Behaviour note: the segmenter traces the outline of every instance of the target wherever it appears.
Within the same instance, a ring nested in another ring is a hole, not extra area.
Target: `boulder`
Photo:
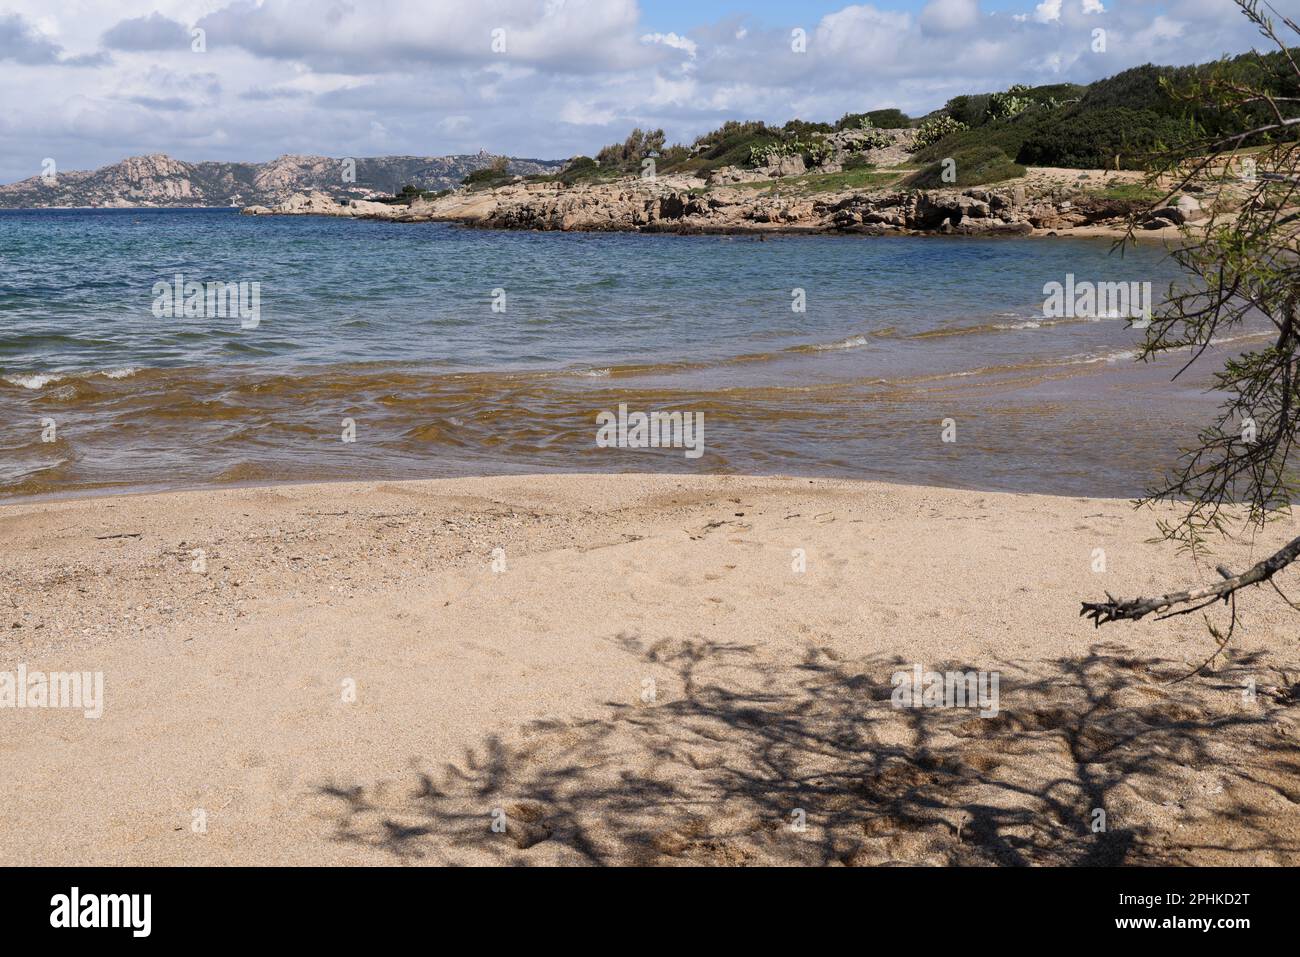
[[[1195,222],[1207,218],[1208,214],[1195,197],[1188,195],[1181,195],[1174,207],[1182,212],[1185,222]]]
[[[769,176],[774,178],[803,175],[808,171],[802,155],[790,155],[792,156],[769,157],[765,170]]]

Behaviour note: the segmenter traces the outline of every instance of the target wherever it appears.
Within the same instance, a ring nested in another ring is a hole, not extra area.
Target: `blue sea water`
[[[1191,432],[1206,397],[1128,362],[1140,334],[1121,316],[1044,319],[1044,285],[1055,281],[1150,282],[1158,300],[1178,273],[1159,245],[1143,244],[1120,255],[1099,240],[704,236],[510,232],[313,217],[249,217],[210,210],[0,210],[0,417],[22,425],[0,438],[0,494],[320,478],[411,477],[566,469],[785,472],[1099,494],[1132,494],[1155,460]],[[697,409],[706,413],[709,453],[694,461],[669,450],[598,449],[593,416],[622,402],[639,409]],[[259,311],[255,328],[233,317],[159,316],[156,286],[178,277],[197,282],[257,283]],[[1085,452],[1090,440],[1134,427],[1133,415],[1143,415],[1141,451],[1105,463]],[[959,422],[959,442],[938,444],[940,420]],[[340,442],[342,419],[356,422],[357,443]],[[42,422],[56,424],[57,441],[42,441]]]

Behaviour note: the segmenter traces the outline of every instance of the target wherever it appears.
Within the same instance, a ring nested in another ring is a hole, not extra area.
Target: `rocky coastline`
[[[713,185],[691,177],[630,178],[609,183],[576,185],[518,182],[493,189],[459,190],[433,199],[419,198],[408,204],[337,200],[319,191],[297,194],[279,205],[246,207],[246,215],[321,215],[394,221],[398,223],[449,222],[471,227],[514,230],[707,234],[817,234],[982,236],[1123,235],[1133,212],[1146,209],[1146,203],[1108,197],[1059,177],[1028,177],[1023,181],[963,189],[855,189],[809,193],[783,186],[780,178],[756,187],[753,183]],[[1177,233],[1179,227],[1207,216],[1196,198],[1184,195],[1174,204],[1144,214],[1141,232],[1158,238]]]

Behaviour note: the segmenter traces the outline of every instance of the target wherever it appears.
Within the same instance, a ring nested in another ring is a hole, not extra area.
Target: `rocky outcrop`
[[[346,200],[340,203],[330,196],[318,190],[305,194],[296,194],[284,202],[271,207],[256,205],[241,210],[244,215],[320,215],[395,219],[398,212],[406,213],[408,207],[361,200]]]
[[[805,195],[732,186],[706,188],[699,180],[668,177],[655,181],[629,180],[613,184],[567,188],[555,183],[516,185],[483,192],[459,192],[436,200],[419,202],[391,217],[399,221],[449,221],[488,228],[581,231],[740,232],[946,233],[956,235],[1012,236],[1121,221],[1130,211],[1124,204],[1076,203],[1052,196],[1032,195],[1022,186],[927,191],[900,189]]]
[[[1189,195],[1181,195],[1175,203],[1153,210],[1145,216],[1142,224],[1144,228],[1151,229],[1163,228],[1171,225],[1178,226],[1208,218],[1209,213],[1205,211],[1197,199]]]
[[[248,209],[249,213],[319,214],[388,219],[399,222],[445,221],[486,228],[568,231],[629,231],[693,233],[790,232],[849,233],[872,235],[933,233],[960,236],[1014,236],[1067,231],[1082,227],[1121,228],[1135,206],[1132,202],[1100,199],[1074,189],[1051,185],[1031,185],[1023,180],[981,188],[925,190],[901,188],[814,193],[782,188],[780,179],[763,189],[740,184],[720,185],[690,176],[674,175],[567,187],[557,181],[518,183],[494,189],[457,191],[435,199],[420,199],[407,206],[338,202],[320,194],[304,194],[272,208]]]

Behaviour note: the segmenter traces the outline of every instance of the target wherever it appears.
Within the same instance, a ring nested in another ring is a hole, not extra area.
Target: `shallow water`
[[[1157,245],[1113,255],[1108,242],[1091,240],[810,237],[772,238],[498,232],[309,217],[251,218],[229,210],[0,211],[0,420],[0,495],[289,480],[423,477],[560,470],[775,472],[1094,495],[1133,495],[1213,411],[1197,380],[1168,384],[1174,366],[1140,366],[1129,361],[1140,334],[1121,316],[1044,319],[1045,283],[1149,281],[1158,300],[1178,273]],[[705,452],[597,447],[595,416],[624,402],[632,410],[679,410],[704,413]],[[185,280],[259,283],[256,327],[236,316],[175,318],[155,314],[155,283]],[[956,441],[942,442],[942,420],[953,419]],[[806,296],[806,312],[792,310],[798,289]],[[343,442],[347,419],[357,441]]]

